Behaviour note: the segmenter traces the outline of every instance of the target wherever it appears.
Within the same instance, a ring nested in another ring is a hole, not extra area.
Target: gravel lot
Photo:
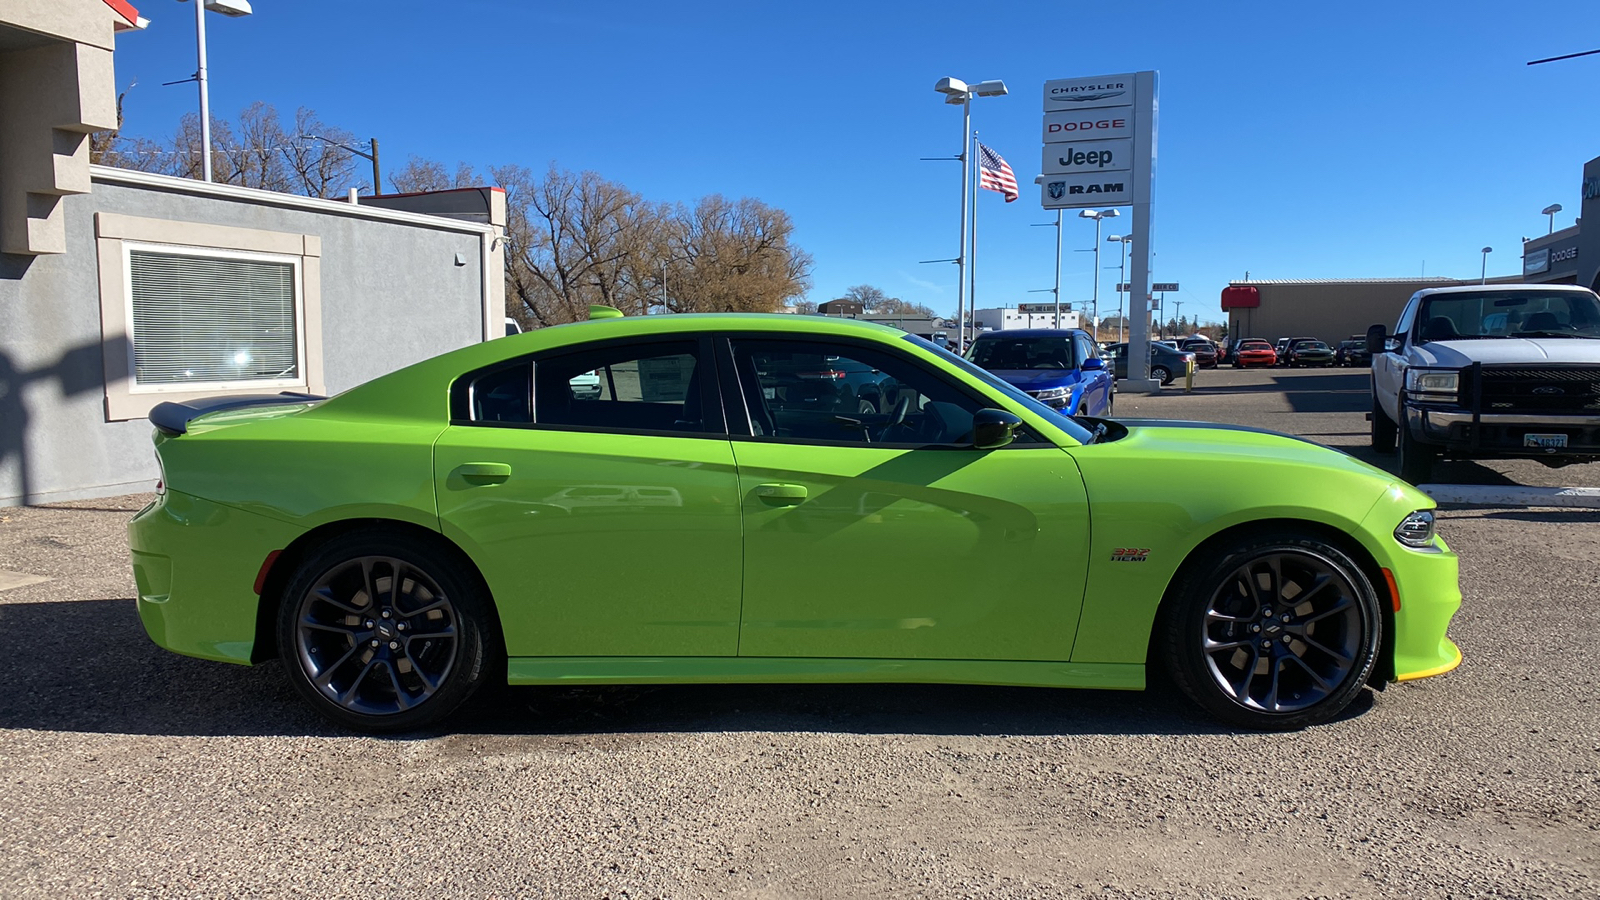
[[[0,510],[0,569],[51,579],[30,584],[0,575],[0,896],[202,896],[853,897],[1595,897],[1600,880],[1600,636],[1592,603],[1600,585],[1600,512],[1461,509],[1443,514],[1441,531],[1462,556],[1465,605],[1452,632],[1467,657],[1457,672],[1365,697],[1342,720],[1298,734],[1235,733],[1218,727],[1161,688],[1144,694],[924,686],[511,688],[477,699],[446,735],[377,740],[340,734],[306,711],[274,664],[250,670],[177,657],[153,647],[136,621],[122,526],[146,497]],[[1117,413],[1208,419],[1274,427],[1359,452],[1366,430],[1365,372],[1202,372],[1195,395],[1120,396]],[[1596,465],[1557,470],[1518,463],[1450,465],[1452,479],[1595,485]]]

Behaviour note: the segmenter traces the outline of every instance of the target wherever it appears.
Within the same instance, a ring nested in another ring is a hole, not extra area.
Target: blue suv
[[[970,360],[1046,404],[1070,415],[1111,416],[1113,403],[1114,377],[1098,353],[1096,344],[1086,331],[1075,329],[1021,329],[980,333],[967,352]]]

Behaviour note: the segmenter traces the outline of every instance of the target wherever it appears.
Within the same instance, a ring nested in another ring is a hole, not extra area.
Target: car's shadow
[[[970,735],[1183,734],[1228,733],[1158,679],[1147,693],[944,685],[709,685],[487,688],[445,724],[446,733],[572,736],[602,734],[759,731]],[[296,693],[277,664],[244,667],[177,656],[155,646],[144,633],[131,599],[0,604],[0,728],[152,735],[337,735],[345,733],[313,712]],[[1369,697],[1354,704],[1342,716],[1359,715],[1371,704]]]

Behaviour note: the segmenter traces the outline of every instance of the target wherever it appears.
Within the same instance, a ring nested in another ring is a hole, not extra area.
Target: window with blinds
[[[135,384],[143,386],[220,383],[296,381],[301,378],[297,323],[296,264],[290,261],[128,249]]]

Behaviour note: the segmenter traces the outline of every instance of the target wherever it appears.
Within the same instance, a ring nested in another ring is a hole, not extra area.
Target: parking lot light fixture
[[[1121,244],[1121,261],[1119,265],[1118,299],[1118,341],[1122,342],[1126,340],[1124,333],[1123,296],[1126,284],[1126,259],[1127,245],[1133,240],[1132,235],[1114,235],[1107,236],[1106,242],[1116,242]]]
[[[966,273],[968,262],[968,224],[971,169],[968,150],[972,140],[970,102],[974,96],[1002,96],[1008,93],[1005,83],[999,80],[987,80],[971,85],[960,79],[945,77],[936,82],[935,90],[946,95],[945,102],[951,105],[960,105],[963,110],[963,134],[960,154],[952,158],[962,163],[961,199],[958,255],[955,259],[958,269],[958,347],[964,352],[967,342],[967,318]]]
[[[1094,253],[1094,267],[1091,316],[1094,339],[1099,340],[1098,290],[1100,241],[1101,235],[1101,223],[1104,218],[1117,217],[1120,213],[1115,209],[1093,210],[1080,210],[1079,217],[1093,219],[1096,225],[1096,235],[1093,247]]]
[[[1563,207],[1558,203],[1547,206],[1541,210],[1541,214],[1546,214],[1549,218],[1547,235],[1553,233],[1553,220],[1554,214],[1562,211]]]
[[[196,0],[197,70],[193,79],[198,83],[200,107],[202,174],[205,182],[213,181],[211,154],[211,141],[205,23],[205,12],[210,11],[236,18],[250,15],[253,9],[247,0]]]
[[[1480,274],[1480,285],[1486,284],[1486,265],[1487,255],[1492,252],[1492,247],[1486,246],[1481,249],[1482,258],[1482,264]]]

